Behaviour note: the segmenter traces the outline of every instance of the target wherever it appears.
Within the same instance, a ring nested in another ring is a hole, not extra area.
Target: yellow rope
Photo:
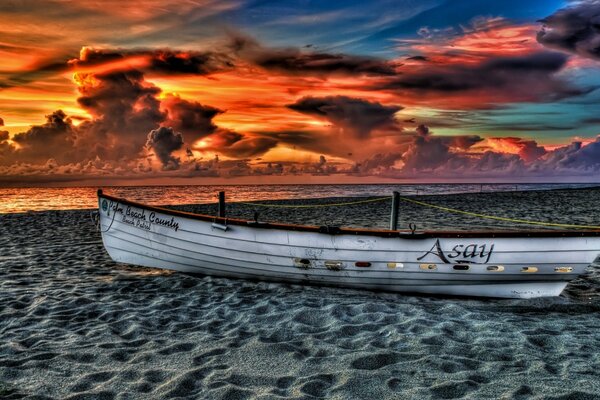
[[[593,226],[555,223],[518,219],[482,214],[455,209],[419,201],[404,197],[400,197],[401,200],[423,206],[437,209],[452,213],[456,213],[486,219],[496,220],[524,224],[543,226],[547,226],[567,228],[600,230],[600,226]],[[379,198],[350,202],[325,204],[305,205],[268,204],[245,202],[236,202],[239,204],[262,207],[285,208],[318,208],[338,206],[343,206],[369,203],[387,200],[391,200],[389,196]]]
[[[274,204],[267,204],[244,202],[236,202],[236,204],[241,204],[253,206],[267,207],[282,208],[316,208],[338,206],[342,206],[359,204],[376,202],[385,200],[389,200],[392,198],[389,196],[385,197],[352,202],[336,203],[327,204],[305,205],[296,205]]]
[[[469,212],[465,211],[441,206],[419,201],[403,197],[401,197],[402,200],[423,206],[434,208],[453,213],[457,213],[487,219],[497,220],[518,223],[536,225],[568,228],[587,229],[593,229],[595,230],[600,229],[600,226],[593,226],[579,225],[555,223],[508,218]]]

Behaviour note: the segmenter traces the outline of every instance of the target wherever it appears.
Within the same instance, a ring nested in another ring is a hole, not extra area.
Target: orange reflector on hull
[[[371,263],[369,262],[359,262],[361,261],[355,263],[356,268],[357,267],[370,267],[371,265]]]
[[[564,273],[569,273],[573,271],[573,268],[571,267],[557,267],[553,270],[555,270],[555,272]]]
[[[527,267],[523,267],[521,270],[521,272],[526,273],[536,273],[538,270],[538,268],[534,266],[529,266]]]

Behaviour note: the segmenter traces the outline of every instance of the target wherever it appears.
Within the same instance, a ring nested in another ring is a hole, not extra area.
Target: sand
[[[501,300],[413,296],[342,289],[244,281],[191,275],[116,264],[109,259],[86,211],[54,211],[0,216],[0,397],[10,399],[151,399],[174,398],[230,399],[332,399],[427,398],[588,399],[600,397],[600,273],[596,270],[570,284],[564,295],[553,299]],[[576,223],[591,220],[599,221],[600,190],[589,190],[518,194],[489,194],[427,198],[434,203],[488,212],[504,209],[515,216],[535,218],[554,216]],[[372,205],[366,208],[332,209],[320,214],[313,210],[261,212],[261,220],[285,216],[287,221],[345,225],[386,226],[388,212],[385,205]],[[475,223],[405,206],[402,221],[419,218],[419,226],[457,227],[456,223]],[[230,207],[231,214],[246,215],[252,212],[251,207]],[[213,206],[182,206],[183,209],[206,210]],[[495,225],[486,221],[480,228]],[[340,199],[323,199],[324,203]]]

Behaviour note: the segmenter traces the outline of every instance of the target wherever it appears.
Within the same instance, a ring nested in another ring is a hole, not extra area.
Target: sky
[[[14,0],[0,2],[0,120],[0,186],[104,184],[224,183],[499,182],[584,182],[600,180],[600,1],[509,0],[498,2],[467,0],[280,1],[258,0],[159,0],[129,1]]]

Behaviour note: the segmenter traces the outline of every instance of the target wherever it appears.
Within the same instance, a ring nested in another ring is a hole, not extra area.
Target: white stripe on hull
[[[311,277],[330,278],[332,283],[349,278],[367,281],[374,279],[379,279],[387,281],[400,280],[435,280],[439,281],[458,280],[462,281],[477,280],[488,281],[524,280],[520,266],[507,268],[516,271],[512,273],[508,270],[501,274],[488,272],[485,266],[472,265],[469,271],[456,272],[451,264],[439,264],[436,271],[424,271],[419,268],[420,264],[412,262],[404,262],[403,270],[389,270],[385,265],[378,269],[346,269],[342,271],[332,271],[324,267],[317,267],[306,270],[292,266],[290,257],[265,256],[265,260],[247,260],[209,254],[181,248],[177,246],[177,241],[173,239],[172,244],[168,245],[147,240],[142,243],[135,241],[136,236],[123,232],[117,235],[108,232],[106,236],[105,244],[108,249],[114,248],[131,253],[130,257],[135,258],[136,255],[142,255],[167,261],[172,260],[184,264],[193,264],[197,260],[209,262],[212,266],[219,265],[221,269],[229,267],[240,269],[239,274],[247,273],[249,277],[256,275],[268,274],[283,278],[288,275],[296,275],[302,280],[311,280],[305,277],[309,272]],[[542,270],[534,275],[527,276],[529,280],[565,280],[565,274],[556,274],[553,267],[548,268],[547,274]],[[199,273],[214,273],[214,271],[195,270]],[[587,265],[578,265],[578,269],[583,269]]]
[[[569,281],[581,274],[600,252],[600,237],[468,238],[392,238],[363,235],[332,235],[314,232],[254,228],[250,226],[230,225],[226,231],[213,228],[211,222],[153,212],[149,218],[150,211],[111,201],[110,206],[103,210],[100,197],[100,221],[104,244],[110,256],[116,261],[138,265],[219,276],[300,283],[314,283],[365,289],[436,294],[523,298],[559,295]],[[342,262],[343,268],[339,272],[325,268],[325,261]],[[304,259],[310,261],[310,268],[298,268],[297,259]],[[371,266],[363,268],[355,266],[355,262],[370,262]],[[503,271],[488,271],[487,266],[502,266]],[[469,265],[468,270],[455,270],[455,264]],[[422,264],[435,264],[434,270],[424,270]],[[536,267],[534,272],[523,272],[523,267]],[[387,263],[396,263],[396,268],[390,269]],[[567,268],[559,272],[556,267]]]

